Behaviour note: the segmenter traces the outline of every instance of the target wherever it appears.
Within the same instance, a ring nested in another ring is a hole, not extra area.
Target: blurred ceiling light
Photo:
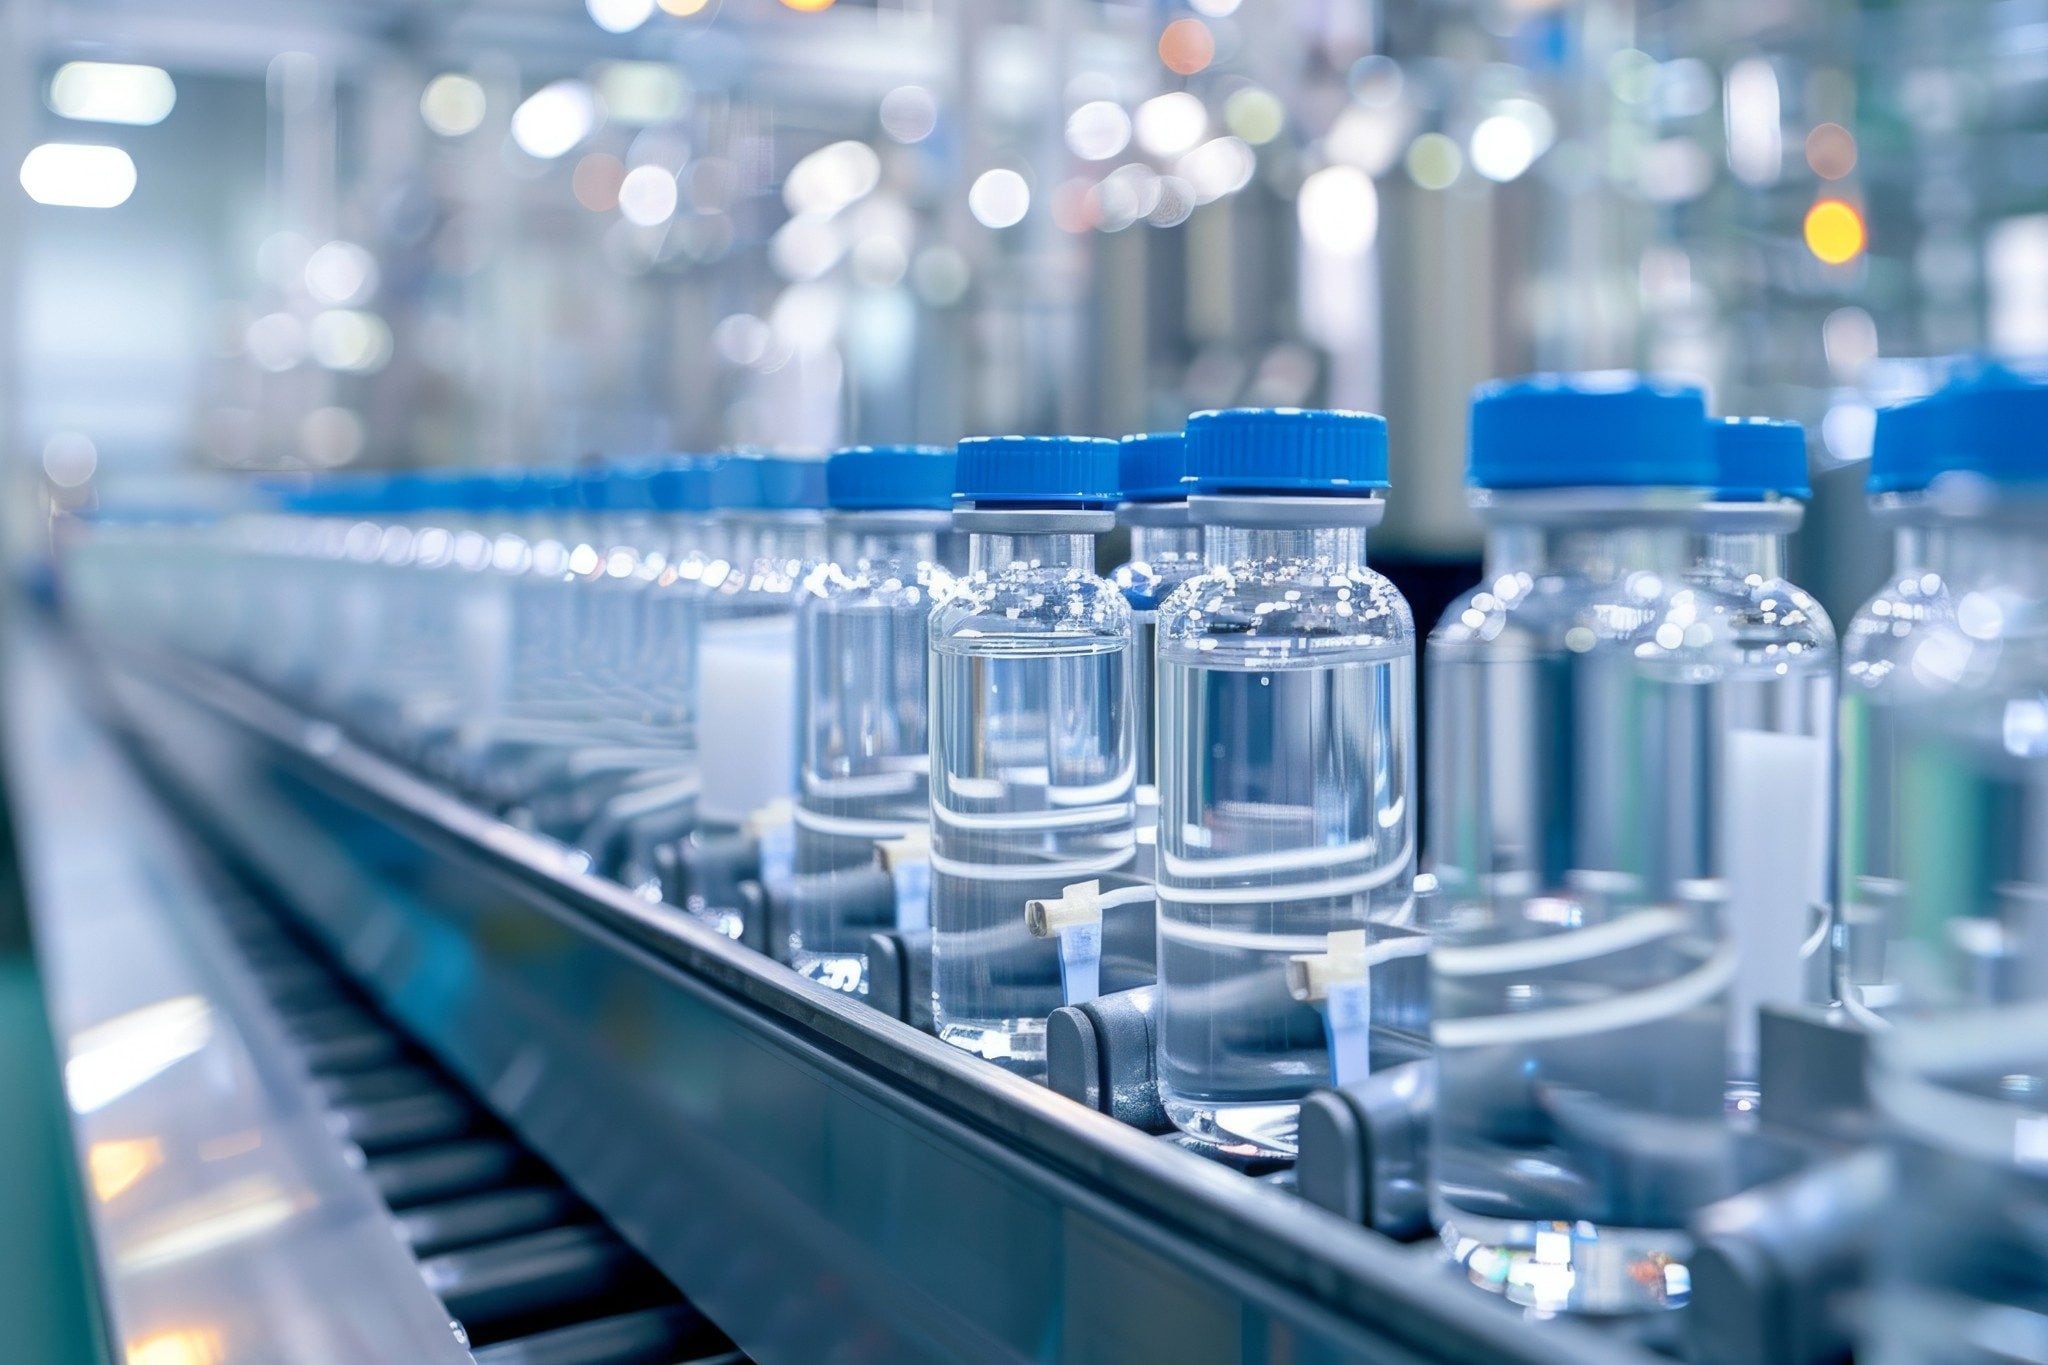
[[[1241,0],[1190,0],[1190,7],[1198,13],[1211,18],[1223,18],[1234,14],[1239,8]]]
[[[676,177],[664,168],[650,165],[637,167],[625,174],[616,193],[620,213],[628,222],[640,227],[652,227],[668,221],[676,211],[679,195]]]
[[[441,73],[428,82],[420,97],[420,111],[423,120],[432,132],[444,137],[456,137],[468,134],[480,126],[486,111],[486,95],[480,83],[468,76],[457,73]]]
[[[348,373],[372,373],[382,368],[390,358],[394,344],[388,326],[375,314],[359,310],[331,309],[317,313],[306,329],[307,345],[314,360],[324,368]]]
[[[76,488],[88,482],[97,470],[98,454],[94,443],[84,433],[73,431],[58,431],[47,437],[42,452],[42,468],[52,483],[63,488]]]
[[[597,111],[591,88],[581,81],[561,80],[542,87],[519,105],[512,116],[511,133],[515,144],[526,154],[542,160],[556,159],[570,151],[592,131],[597,121]]]
[[[20,167],[18,180],[33,201],[50,206],[89,208],[112,208],[127,201],[137,185],[136,166],[127,152],[117,147],[70,143],[46,143],[30,149]]]
[[[765,356],[772,338],[770,329],[764,321],[750,314],[738,313],[723,318],[712,329],[712,342],[721,357],[734,365],[746,367],[756,364]]]
[[[997,168],[985,172],[973,182],[968,195],[969,210],[979,223],[993,229],[1006,229],[1022,221],[1028,212],[1031,198],[1029,186],[1021,174],[1009,168]]]
[[[711,0],[659,0],[659,7],[665,12],[673,16],[687,18],[698,14],[706,8]]]
[[[1510,182],[1525,172],[1534,161],[1536,153],[1535,139],[1527,126],[1509,115],[1497,114],[1482,120],[1472,131],[1469,146],[1470,160],[1474,170],[1487,179],[1497,182]]]
[[[929,91],[919,86],[908,85],[895,88],[884,95],[879,108],[880,121],[885,133],[895,141],[906,144],[915,144],[930,136],[936,125],[937,113],[936,101]]]
[[[122,1358],[127,1365],[221,1365],[228,1355],[219,1329],[211,1327],[196,1327],[158,1332],[126,1342]]]
[[[1206,142],[1181,158],[1174,171],[1191,187],[1197,204],[1208,203],[1243,189],[1249,183],[1256,169],[1256,156],[1246,142],[1234,137],[1223,137]]]
[[[1857,164],[1858,148],[1853,134],[1839,123],[1824,122],[1811,129],[1805,141],[1805,158],[1811,170],[1825,180],[1839,180],[1850,174]]]
[[[1823,321],[1822,337],[1825,356],[1835,382],[1847,385],[1857,383],[1866,367],[1879,356],[1879,343],[1875,322],[1867,311],[1859,307],[1849,306],[1833,310]]]
[[[682,108],[685,92],[682,76],[673,66],[663,62],[622,61],[606,64],[597,77],[597,93],[609,119],[628,126],[642,127],[663,122],[676,116]]]
[[[1198,18],[1184,17],[1168,23],[1162,32],[1157,45],[1158,56],[1167,68],[1183,76],[1196,74],[1209,66],[1215,55],[1215,39],[1209,27]]]
[[[1399,100],[1404,88],[1404,78],[1400,66],[1389,56],[1376,54],[1361,58],[1352,65],[1347,77],[1347,85],[1354,100],[1366,106],[1376,108],[1390,107]]]
[[[1781,173],[1783,153],[1780,90],[1776,73],[1766,58],[1752,56],[1738,60],[1726,72],[1724,91],[1724,115],[1728,165],[1736,178],[1755,187],[1774,183]]]
[[[1283,130],[1285,123],[1285,110],[1280,100],[1268,90],[1254,86],[1237,90],[1227,99],[1224,110],[1224,122],[1231,132],[1252,146],[1261,146],[1271,141]]]
[[[1066,123],[1065,136],[1068,147],[1076,156],[1089,161],[1109,160],[1122,152],[1130,142],[1132,126],[1130,117],[1119,104],[1108,100],[1096,100],[1083,104],[1070,115]]]
[[[794,282],[817,280],[833,268],[844,253],[844,241],[829,221],[809,215],[799,215],[786,222],[769,241],[769,262],[784,279]]]
[[[194,994],[156,1000],[73,1034],[64,1068],[64,1088],[72,1112],[81,1115],[97,1112],[205,1047],[212,1037],[212,1013],[205,999]]]
[[[1134,122],[1136,139],[1140,147],[1150,155],[1162,158],[1176,157],[1190,150],[1201,141],[1207,128],[1207,112],[1200,99],[1184,90],[1159,95],[1145,101],[1138,107]]]
[[[91,1143],[86,1154],[91,1188],[96,1200],[101,1203],[110,1202],[134,1186],[162,1164],[164,1153],[162,1139],[152,1137],[101,1139]]]
[[[1454,184],[1462,170],[1463,156],[1458,143],[1441,132],[1429,132],[1419,136],[1409,145],[1405,157],[1405,167],[1412,181],[1420,187],[1429,190],[1443,190]]]
[[[303,360],[306,354],[306,337],[304,325],[291,313],[275,312],[258,318],[249,325],[243,342],[250,357],[259,368],[272,373],[281,373],[292,368]]]
[[[1695,117],[1712,108],[1717,84],[1712,69],[1701,59],[1687,57],[1664,62],[1657,69],[1653,99],[1654,112],[1662,119],[1679,119]]]
[[[1341,110],[1324,139],[1323,146],[1329,160],[1353,164],[1373,177],[1385,173],[1397,160],[1409,129],[1406,111],[1392,107],[1352,107]]]
[[[155,66],[73,60],[58,67],[47,91],[47,105],[56,114],[72,120],[143,126],[158,124],[173,110],[177,92],[168,72]]]
[[[780,0],[786,8],[803,13],[812,13],[819,12],[830,8],[837,0]]]
[[[864,237],[855,245],[852,255],[852,268],[855,278],[862,284],[872,288],[884,289],[893,287],[902,281],[909,268],[909,257],[904,245],[890,234],[878,233]]]
[[[1353,165],[1333,165],[1314,172],[1303,181],[1297,200],[1297,215],[1303,239],[1316,248],[1337,256],[1360,256],[1370,248],[1377,231],[1377,194],[1371,178]]]
[[[872,192],[880,180],[880,160],[873,148],[862,142],[849,140],[831,144],[802,157],[790,170],[783,184],[783,200],[791,213],[829,217]]]
[[[1177,226],[1188,219],[1196,206],[1196,195],[1190,183],[1176,174],[1159,177],[1159,200],[1146,220],[1154,226],[1164,228]]]
[[[1099,227],[1106,232],[1120,231],[1149,216],[1157,207],[1161,197],[1160,177],[1147,164],[1132,162],[1119,167],[1108,175],[1097,188],[1096,194],[1099,205]]]
[[[842,292],[831,284],[799,283],[785,289],[770,310],[768,320],[777,339],[795,351],[814,351],[828,345],[839,329],[843,308]]]
[[[911,276],[913,285],[921,299],[929,306],[948,307],[958,303],[965,295],[971,282],[971,274],[967,263],[957,250],[941,245],[934,245],[919,252],[913,262]]]
[[[1869,459],[1875,428],[1875,410],[1869,405],[1859,402],[1843,402],[1829,408],[1821,421],[1821,436],[1827,452],[1839,465]]]
[[[1610,87],[1616,98],[1627,104],[1640,105],[1648,102],[1654,91],[1658,67],[1656,59],[1637,49],[1627,48],[1614,53],[1607,62],[1607,74]]]
[[[335,406],[325,406],[311,410],[300,422],[298,430],[300,452],[309,463],[317,467],[332,468],[350,463],[360,455],[365,443],[365,433],[360,419],[351,409]]]
[[[1815,257],[1828,265],[1841,265],[1852,261],[1864,251],[1867,241],[1865,224],[1862,215],[1854,206],[1840,199],[1825,198],[1815,202],[1806,213],[1803,224],[1803,234],[1806,245]]]
[[[336,239],[319,247],[308,256],[304,271],[305,287],[315,301],[327,305],[355,303],[375,291],[378,275],[376,263],[368,251],[356,243]]]
[[[1706,149],[1689,137],[1675,136],[1658,140],[1643,150],[1637,169],[1638,186],[1646,199],[1658,203],[1681,203],[1697,198],[1711,187],[1714,174],[1713,161]]]
[[[604,213],[618,207],[620,188],[626,174],[625,166],[618,158],[608,153],[597,152],[584,155],[578,162],[572,174],[572,193],[581,206],[594,213]]]
[[[611,33],[626,33],[638,28],[651,18],[654,8],[654,0],[585,0],[587,12],[599,28]]]

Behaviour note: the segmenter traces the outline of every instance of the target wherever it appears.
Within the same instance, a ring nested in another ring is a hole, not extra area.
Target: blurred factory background
[[[8,0],[0,20],[0,149],[16,174],[0,218],[4,433],[48,498],[81,503],[100,482],[184,470],[501,463],[745,443],[798,449],[1007,430],[1124,433],[1234,402],[1382,410],[1393,429],[1396,490],[1383,544],[1409,561],[1464,557],[1477,543],[1461,487],[1465,400],[1475,380],[1530,369],[1641,365],[1702,378],[1722,410],[1807,421],[1822,489],[1804,574],[1842,614],[1865,592],[1860,478],[1875,406],[1925,385],[1924,357],[1964,348],[2048,348],[2048,4],[2038,0],[1377,3],[1325,0]]]

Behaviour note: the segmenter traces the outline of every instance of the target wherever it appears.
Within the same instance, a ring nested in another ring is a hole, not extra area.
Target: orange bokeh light
[[[1855,167],[1859,155],[1854,135],[1840,124],[1829,122],[1818,125],[1809,132],[1805,144],[1805,154],[1809,167],[1823,179],[1838,180],[1848,175]]]
[[[798,12],[809,13],[819,12],[829,8],[834,4],[836,0],[780,0],[785,7]]]
[[[1841,265],[1853,260],[1866,249],[1867,235],[1864,219],[1857,208],[1843,200],[1827,198],[1815,202],[1804,217],[1803,230],[1805,243],[1814,256],[1829,265]]]
[[[1168,24],[1162,32],[1158,45],[1159,58],[1171,70],[1181,75],[1192,75],[1206,68],[1215,56],[1215,41],[1209,27],[1198,18],[1180,18]]]

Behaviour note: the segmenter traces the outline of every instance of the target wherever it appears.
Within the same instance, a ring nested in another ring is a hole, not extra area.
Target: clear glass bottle
[[[1368,939],[1367,985],[1378,1061],[1410,1060],[1423,1050],[1425,981],[1414,914],[1415,629],[1407,600],[1366,562],[1367,531],[1381,520],[1388,462],[1384,420],[1366,413],[1241,410],[1196,414],[1187,425],[1193,518],[1203,527],[1208,567],[1166,602],[1158,616],[1159,854],[1158,881],[1159,1081],[1168,1116],[1184,1131],[1222,1146],[1292,1156],[1300,1099],[1331,1079],[1330,1047],[1319,1011],[1290,992],[1289,962],[1330,951],[1331,935],[1362,931]]]
[[[824,461],[811,458],[767,456],[726,461],[725,523],[729,558],[704,578],[698,668],[696,731],[702,783],[695,840],[720,839],[741,830],[751,817],[796,794],[797,761],[795,608],[800,587],[823,557]],[[688,910],[729,936],[739,937],[744,927],[736,879],[721,877],[691,885],[684,901]]]
[[[1950,536],[1941,574],[1951,608],[1944,619],[1916,624],[1914,650],[1901,661],[1895,701],[1898,914],[1892,974],[1902,992],[1892,1025],[1874,1038],[1871,1092],[1893,1138],[1901,1197],[1877,1251],[1873,1313],[1857,1358],[1881,1362],[2034,1360],[2043,1356],[2042,1286],[2048,1283],[2048,821],[2048,463],[2041,451],[2048,420],[2048,387],[1998,366],[1983,366],[1952,381],[1937,397],[1947,410],[1923,459],[1942,470],[1927,483],[1921,512]]]
[[[1730,1003],[1730,1103],[1745,1113],[1757,1104],[1758,1009],[1766,1004],[1827,1003],[1832,999],[1829,942],[1832,870],[1837,650],[1832,624],[1815,598],[1785,578],[1788,536],[1799,527],[1810,491],[1804,429],[1795,422],[1737,417],[1709,423],[1716,484],[1712,499],[1697,512],[1694,577],[1734,604],[1727,622],[1738,657],[1717,689],[1717,712],[1709,719],[1721,742],[1721,809],[1713,814],[1718,866],[1727,886],[1729,925],[1739,960]]]
[[[1181,433],[1149,433],[1124,437],[1120,445],[1120,478],[1123,499],[1117,519],[1130,533],[1130,560],[1111,571],[1110,578],[1131,605],[1136,634],[1132,660],[1132,677],[1141,865],[1151,862],[1158,803],[1154,699],[1157,611],[1174,590],[1203,570],[1202,533],[1189,517],[1186,442]],[[1149,865],[1140,870],[1150,876]]]
[[[1741,661],[1727,623],[1740,605],[1690,575],[1695,516],[1715,478],[1700,390],[1621,374],[1540,377],[1481,386],[1472,405],[1469,478],[1487,528],[1482,584],[1448,608],[1426,646],[1431,865],[1439,886],[1429,911],[1432,1027],[1439,1075],[1431,1164],[1432,1209],[1446,1246],[1475,1283],[1545,1311],[1626,1312],[1685,1302],[1689,1215],[1734,1188],[1730,1128],[1724,1113],[1728,994],[1736,963],[1714,865],[1719,749],[1714,720]]]
[[[950,530],[956,459],[950,448],[857,447],[833,455],[826,467],[828,560],[809,575],[797,608],[797,687],[800,772],[790,924],[791,965],[801,974],[837,990],[863,996],[867,990],[867,938],[897,923],[890,879],[876,864],[876,844],[929,829],[928,622],[933,606],[953,591],[953,576],[940,562],[940,537]]]
[[[1134,740],[1129,673],[1134,636],[1130,609],[1121,592],[1093,571],[1096,538],[1114,526],[1118,451],[1115,441],[1063,437],[997,437],[963,440],[958,449],[956,525],[969,534],[969,577],[930,617],[933,990],[935,1023],[941,1039],[1024,1075],[1043,1075],[1046,1015],[1063,1003],[1058,946],[1029,934],[1024,911],[1029,899],[1060,899],[1066,886],[1123,872],[1134,861]]]
[[[1903,822],[1898,704],[1913,691],[1916,662],[1926,641],[1953,628],[1955,614],[1945,575],[1960,532],[1953,520],[1937,515],[1927,485],[1944,470],[1956,433],[1955,393],[1941,391],[1879,411],[1867,480],[1873,517],[1894,531],[1892,575],[1857,612],[1843,634],[1839,769],[1840,817],[1836,920],[1833,931],[1833,994],[1850,1016],[1872,1025],[1912,1006],[1902,974],[1900,948],[1909,936],[1900,859],[1912,833]]]

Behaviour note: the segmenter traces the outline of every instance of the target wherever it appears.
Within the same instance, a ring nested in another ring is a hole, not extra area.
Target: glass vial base
[[[1167,1116],[1182,1133],[1240,1157],[1262,1156],[1292,1160],[1297,1156],[1299,1103],[1295,1101],[1259,1101],[1240,1103],[1217,1103],[1176,1096],[1169,1092],[1162,1097]]]
[[[1009,1019],[1005,1020],[946,1020],[937,1025],[937,1034],[942,1041],[989,1061],[1028,1079],[1043,1080],[1046,1074],[1046,1028],[1044,1019]]]

